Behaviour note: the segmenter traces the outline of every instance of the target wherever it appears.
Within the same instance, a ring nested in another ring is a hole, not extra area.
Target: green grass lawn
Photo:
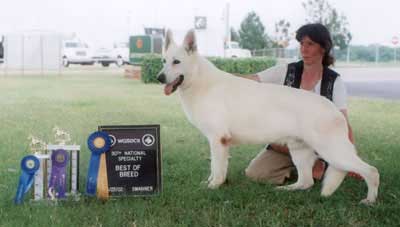
[[[99,75],[90,73],[85,74],[39,77],[0,77],[0,226],[149,226],[287,226],[400,226],[400,220],[400,163],[400,103],[379,100],[351,99],[349,104],[350,120],[355,134],[356,144],[360,154],[366,161],[378,168],[381,174],[381,183],[378,201],[374,207],[367,207],[357,203],[366,196],[366,186],[364,182],[347,178],[334,195],[329,198],[320,197],[321,184],[317,182],[312,189],[305,191],[288,192],[275,190],[271,185],[252,182],[244,176],[244,170],[262,146],[240,146],[232,149],[227,184],[216,190],[210,190],[200,183],[208,178],[209,172],[209,149],[206,139],[186,120],[176,95],[168,97],[163,95],[163,88],[159,85],[145,85],[138,81],[128,80],[117,74]],[[19,164],[22,157],[28,153],[28,136],[32,134],[43,139],[47,142],[54,142],[52,128],[56,125],[71,133],[73,142],[82,146],[81,161],[81,193],[84,193],[89,154],[86,144],[87,136],[97,129],[98,125],[114,125],[161,124],[161,139],[163,150],[163,191],[160,196],[119,198],[103,203],[95,199],[82,196],[80,201],[64,201],[56,204],[26,202],[20,206],[15,206],[13,202],[19,176]]]

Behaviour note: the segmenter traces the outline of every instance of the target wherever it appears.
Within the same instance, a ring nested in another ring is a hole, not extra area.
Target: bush
[[[264,57],[242,58],[222,58],[214,57],[209,59],[216,67],[226,72],[237,74],[253,74],[264,70],[273,66],[277,63],[276,59]],[[161,71],[162,67],[161,55],[148,55],[143,58],[142,67],[142,74],[141,78],[144,83],[158,83],[156,78],[157,74]]]
[[[143,57],[143,59],[141,69],[141,78],[142,82],[147,83],[158,83],[157,78],[158,73],[160,72],[163,66],[162,63],[161,56],[156,54],[150,54]]]
[[[251,58],[209,58],[210,61],[218,68],[226,72],[238,74],[254,74],[254,73],[262,71],[273,66],[277,63],[276,59],[272,58],[264,57],[255,57]]]

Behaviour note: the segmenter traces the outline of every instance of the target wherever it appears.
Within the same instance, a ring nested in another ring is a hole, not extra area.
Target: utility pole
[[[393,46],[394,44],[394,63],[396,63],[397,59],[396,53],[397,55],[396,50],[397,45],[399,42],[399,38],[397,36],[393,36],[392,41]]]
[[[226,49],[229,44],[231,40],[230,22],[230,4],[229,0],[226,2],[225,11],[225,32],[224,49],[224,57],[226,57]]]
[[[350,61],[350,45],[347,46],[347,51],[346,62],[349,63]]]

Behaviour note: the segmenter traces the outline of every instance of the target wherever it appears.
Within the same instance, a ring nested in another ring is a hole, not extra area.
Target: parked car
[[[114,55],[113,50],[106,48],[102,47],[94,51],[93,57],[92,57],[95,62],[100,64],[105,67],[107,67],[111,64],[113,63],[117,63],[117,60],[115,56]]]
[[[228,57],[236,58],[237,57],[251,57],[251,53],[250,50],[246,49],[241,49],[238,43],[239,42],[230,41],[232,42],[228,42],[225,46],[225,56]]]
[[[103,47],[96,50],[93,55],[93,59],[95,62],[107,67],[111,64],[115,64],[120,67],[121,66],[125,64],[129,64],[129,48],[128,43],[122,42],[118,43],[114,43],[113,48],[111,49]]]
[[[121,66],[125,64],[129,64],[129,44],[125,42],[121,42],[117,43],[114,43],[113,49],[114,55],[116,58],[116,64],[119,66]]]
[[[92,65],[96,62],[92,59],[92,56],[91,51],[87,44],[78,40],[68,40],[63,42],[63,46],[62,63],[64,67],[68,67],[71,64]]]

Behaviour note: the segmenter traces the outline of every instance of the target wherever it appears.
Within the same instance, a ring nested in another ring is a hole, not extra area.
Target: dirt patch
[[[141,67],[139,66],[135,66],[127,65],[129,66],[125,66],[124,75],[127,78],[136,79],[140,80],[141,78]]]

